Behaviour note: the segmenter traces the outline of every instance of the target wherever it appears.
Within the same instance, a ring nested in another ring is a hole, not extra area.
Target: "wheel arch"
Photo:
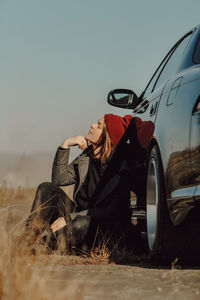
[[[162,171],[163,169],[162,157],[161,153],[159,143],[156,137],[155,136],[153,137],[152,138],[149,144],[146,155],[145,161],[146,167],[147,165],[151,151],[154,146],[157,146],[159,151],[160,161],[161,159]]]
[[[146,155],[145,163],[146,167],[146,190],[147,188],[147,180],[148,164],[149,158],[151,151],[154,146],[157,146],[159,152],[159,156],[161,165],[161,170],[163,177],[163,181],[164,189],[166,189],[165,177],[165,173],[164,170],[162,157],[160,148],[159,143],[156,137],[154,136],[153,136],[150,142]],[[145,206],[147,202],[147,199],[145,199]],[[147,194],[146,192],[146,196],[147,198]]]

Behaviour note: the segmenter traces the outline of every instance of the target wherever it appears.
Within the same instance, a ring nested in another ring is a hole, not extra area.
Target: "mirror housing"
[[[122,108],[130,109],[134,109],[139,103],[139,99],[135,93],[131,90],[125,89],[114,89],[109,92],[107,97],[107,101],[110,105]]]

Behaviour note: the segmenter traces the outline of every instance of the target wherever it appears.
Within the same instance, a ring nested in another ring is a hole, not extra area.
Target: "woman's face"
[[[88,133],[85,138],[86,140],[92,144],[96,144],[100,137],[102,133],[103,129],[104,121],[104,117],[101,118],[97,121],[98,122],[90,125],[90,129]]]

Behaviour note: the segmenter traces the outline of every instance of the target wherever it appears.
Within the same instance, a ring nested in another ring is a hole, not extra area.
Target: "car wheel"
[[[167,239],[169,228],[171,224],[168,212],[166,201],[164,181],[163,170],[159,150],[157,145],[152,147],[150,154],[148,162],[147,181],[147,200],[146,204],[147,216],[147,234],[149,253],[151,259],[155,261],[160,262],[168,261],[170,258],[170,254],[167,243]]]

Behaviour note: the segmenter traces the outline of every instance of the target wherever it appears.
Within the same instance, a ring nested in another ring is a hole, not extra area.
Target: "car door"
[[[141,114],[142,119],[154,121],[155,125],[155,138],[159,146],[160,150],[167,188],[167,198],[175,197],[177,193],[181,191],[184,195],[184,188],[188,188],[190,185],[186,178],[187,174],[183,176],[183,168],[188,171],[189,177],[191,174],[190,158],[184,159],[184,165],[179,165],[177,161],[182,160],[186,149],[189,149],[190,133],[190,123],[191,113],[188,113],[189,107],[185,109],[185,103],[181,102],[180,96],[177,102],[177,94],[180,88],[183,76],[179,75],[178,68],[181,62],[184,52],[187,47],[192,35],[192,31],[181,39],[173,48],[162,63],[160,67],[155,75],[153,88],[149,85],[144,93],[144,97],[139,109],[134,113]],[[153,116],[151,114],[152,107],[155,108]],[[143,105],[146,109],[143,113],[141,110]],[[142,104],[146,101],[146,106]],[[192,194],[195,191],[191,191]]]

